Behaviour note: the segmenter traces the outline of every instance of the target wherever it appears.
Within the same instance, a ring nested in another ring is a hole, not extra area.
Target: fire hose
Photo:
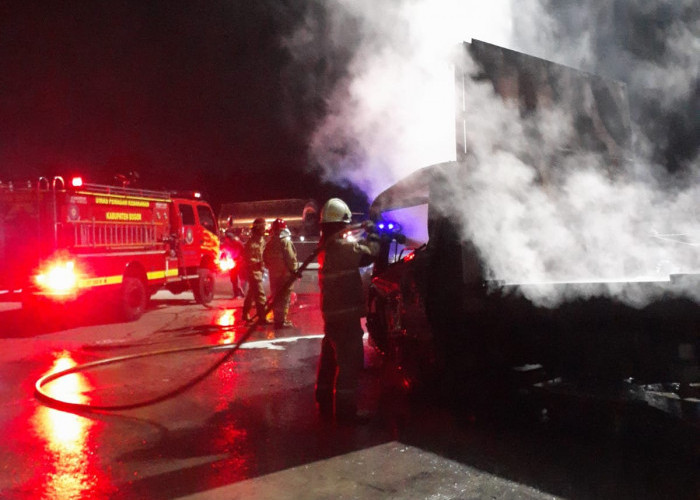
[[[121,411],[134,409],[152,405],[175,397],[185,392],[206,378],[215,371],[233,355],[250,337],[258,325],[253,321],[238,341],[232,344],[199,346],[182,348],[175,348],[121,356],[80,364],[69,368],[44,375],[35,382],[35,395],[40,402],[55,409],[73,412],[88,412]],[[45,386],[51,382],[66,376],[86,371],[92,369],[143,358],[162,356],[196,351],[225,351],[224,355],[204,371],[180,385],[160,395],[139,401],[124,404],[106,405],[66,401],[50,395],[45,391]],[[265,318],[273,308],[275,303],[285,290],[291,287],[323,249],[325,245],[318,245],[314,250],[302,263],[295,272],[273,295],[267,302],[264,311]],[[355,224],[347,227],[343,234],[365,228],[364,224]]]

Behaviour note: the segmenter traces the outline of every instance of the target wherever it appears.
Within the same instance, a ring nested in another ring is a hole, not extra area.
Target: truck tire
[[[149,296],[144,283],[141,279],[133,276],[125,276],[122,283],[121,292],[121,311],[123,319],[127,321],[134,321],[138,319],[142,316],[146,309]]]
[[[404,330],[402,323],[401,310],[401,296],[397,294],[393,294],[387,297],[381,297],[375,293],[370,292],[369,309],[366,322],[371,341],[378,350],[385,354],[396,349],[392,339],[396,339],[404,336],[400,333]]]
[[[198,279],[194,282],[192,287],[194,296],[196,302],[202,304],[208,304],[214,299],[214,292],[215,278],[210,269],[202,267],[198,271]]]

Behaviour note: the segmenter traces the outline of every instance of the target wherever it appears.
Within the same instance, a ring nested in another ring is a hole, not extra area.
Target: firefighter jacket
[[[264,250],[263,257],[265,265],[268,269],[270,276],[278,278],[289,278],[296,272],[298,265],[296,250],[292,241],[289,231],[283,230],[277,235],[273,235],[266,245]]]
[[[265,244],[264,236],[252,234],[245,244],[244,251],[246,266],[250,277],[261,282],[264,268],[263,255]]]
[[[359,268],[370,264],[379,251],[379,242],[369,240],[351,241],[345,238],[331,237],[326,244],[325,248],[319,255],[320,270],[319,275],[319,283],[321,291],[321,310],[325,321],[341,321],[365,316],[367,311],[365,295]]]
[[[221,249],[227,253],[233,260],[237,260],[243,256],[244,252],[244,246],[239,238],[227,232],[221,242]]]

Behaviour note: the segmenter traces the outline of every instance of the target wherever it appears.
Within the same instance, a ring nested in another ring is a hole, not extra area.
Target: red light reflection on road
[[[235,332],[233,328],[236,322],[233,309],[227,309],[222,311],[216,316],[215,321],[216,325],[222,327],[220,338],[218,340],[218,344],[231,344],[235,342]]]
[[[94,490],[97,480],[95,474],[90,472],[92,456],[86,445],[95,421],[75,414],[39,406],[32,419],[33,426],[38,436],[45,440],[45,448],[53,470],[45,472],[43,486],[43,498],[75,498],[88,497],[90,492]],[[84,391],[92,388],[83,374],[77,373],[64,376],[46,385],[46,394],[65,401],[76,402],[85,402]],[[76,363],[67,352],[63,352],[56,359],[49,373],[51,373],[73,367]]]

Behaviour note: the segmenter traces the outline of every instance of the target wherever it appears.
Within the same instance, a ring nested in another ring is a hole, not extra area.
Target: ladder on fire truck
[[[73,237],[72,246],[77,249],[93,248],[114,249],[124,249],[152,247],[162,243],[158,239],[158,226],[166,225],[165,221],[152,221],[148,222],[132,221],[97,221],[93,218],[88,220],[71,219],[69,224],[73,225]],[[72,186],[97,194],[144,198],[167,201],[167,193],[159,191],[95,184],[84,184],[80,182]],[[58,244],[59,227],[62,223],[58,220],[56,212],[57,208],[56,193],[59,189],[65,190],[65,180],[58,175],[50,185],[53,215],[54,245]],[[49,189],[48,180],[44,185]],[[40,179],[39,190],[43,186]]]

